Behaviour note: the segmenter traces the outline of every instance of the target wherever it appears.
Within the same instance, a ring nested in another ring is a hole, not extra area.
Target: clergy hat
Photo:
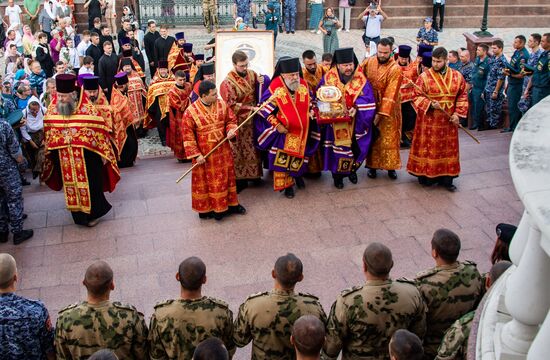
[[[350,63],[354,62],[355,55],[354,53],[354,49],[350,47],[346,48],[340,48],[335,50],[333,56],[333,61],[337,64],[341,64]]]
[[[124,72],[120,72],[115,75],[115,81],[117,85],[122,85],[127,84],[129,80],[127,74]]]
[[[168,66],[168,62],[165,60],[159,60],[158,63],[158,68],[166,68],[167,70]]]
[[[289,59],[284,59],[280,61],[279,66],[280,64],[280,74],[296,73],[300,71],[301,67],[300,63],[298,58],[287,58]]]
[[[427,52],[431,52],[433,49],[433,47],[434,46],[422,43],[418,45],[418,56],[422,56],[423,54]]]
[[[204,79],[204,75],[210,75],[215,74],[215,67],[214,63],[205,63],[201,65],[200,65],[196,74],[193,80],[193,84]]]
[[[128,65],[132,66],[133,64],[131,59],[129,58],[122,58],[120,61],[120,68],[124,67],[124,66]]]
[[[184,32],[177,32],[179,33],[175,33],[175,38],[176,40],[180,40],[185,39],[185,37]]]
[[[83,84],[84,90],[98,90],[99,88],[99,77],[95,76],[89,76],[91,77],[86,77],[81,80],[83,80]]]
[[[77,81],[78,86],[83,86],[84,80],[85,78],[89,78],[94,76],[93,74],[85,73],[83,74],[78,75],[77,80]]]
[[[122,56],[125,57],[131,57],[133,56],[132,51],[131,49],[126,49],[122,51]]]
[[[398,56],[404,58],[409,58],[412,49],[410,46],[406,45],[400,45],[398,48]]]
[[[191,52],[192,52],[193,46],[193,44],[191,43],[185,43],[184,45],[183,43],[183,48],[184,52],[188,53]]]
[[[195,60],[204,60],[205,57],[204,54],[195,54],[194,56]]]
[[[502,241],[507,244],[510,244],[513,237],[517,229],[517,227],[513,225],[504,223],[501,223],[496,226],[496,233],[498,238]]]
[[[56,91],[59,93],[67,94],[75,91],[75,86],[76,76],[72,74],[61,74],[57,76],[56,77]]]
[[[422,59],[422,65],[426,67],[431,68],[432,66],[432,52],[427,52],[423,54]]]
[[[120,40],[121,45],[125,45],[130,44],[131,41],[130,38],[129,38],[125,36],[126,37],[122,37]]]

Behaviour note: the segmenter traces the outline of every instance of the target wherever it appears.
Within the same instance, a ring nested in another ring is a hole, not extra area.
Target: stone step
[[[489,7],[501,5],[521,7],[527,5],[543,5],[548,4],[548,0],[489,0]],[[384,9],[389,6],[408,6],[413,7],[425,5],[427,4],[431,7],[430,1],[422,0],[383,0],[382,3]],[[463,6],[480,5],[484,5],[484,0],[451,0],[453,1],[446,5],[446,8],[450,6]]]
[[[445,15],[459,15],[464,17],[471,16],[482,16],[484,9],[483,5],[473,5],[466,7],[459,5],[447,5],[445,11]],[[526,5],[521,8],[520,15],[529,15],[550,16],[550,4],[546,4],[544,5]],[[494,16],[508,16],[517,15],[519,9],[516,7],[511,7],[507,5],[497,5],[489,7],[489,17]],[[398,6],[385,6],[384,10],[390,18],[395,17],[411,16],[411,7],[400,5]],[[419,19],[425,16],[432,16],[432,6],[428,5],[414,7],[414,17]],[[352,17],[359,15],[362,11],[354,9],[352,12]]]
[[[489,28],[506,28],[504,27],[520,28],[547,27],[550,21],[550,17],[543,17],[536,15],[518,15],[514,16],[501,17],[497,19],[493,18],[489,18]],[[475,28],[481,26],[482,16],[470,16],[466,17],[460,16],[445,16],[445,27],[450,28]],[[420,28],[422,25],[417,18],[403,16],[405,17],[393,17],[384,22],[383,28]],[[362,22],[356,21],[354,24],[356,28],[362,27]]]

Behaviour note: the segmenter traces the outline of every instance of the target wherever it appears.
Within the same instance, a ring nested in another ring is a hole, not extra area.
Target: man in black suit
[[[98,76],[99,66],[99,61],[103,53],[102,48],[99,47],[100,42],[98,33],[92,32],[91,35],[91,43],[89,47],[86,49],[85,55],[93,58],[94,68],[94,75]]]
[[[144,41],[145,53],[146,53],[149,65],[151,77],[152,78],[156,72],[155,53],[155,42],[160,36],[159,32],[156,29],[156,22],[153,20],[149,20],[147,24],[148,31],[144,36]]]
[[[154,55],[155,64],[158,68],[158,62],[161,60],[167,60],[170,52],[171,48],[175,41],[174,37],[168,35],[168,29],[167,25],[160,25],[160,37],[155,41],[154,46],[154,51],[155,57]]]

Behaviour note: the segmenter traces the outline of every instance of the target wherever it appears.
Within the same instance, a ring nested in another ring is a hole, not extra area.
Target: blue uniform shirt
[[[474,63],[471,76],[471,81],[474,88],[483,90],[486,86],[487,78],[489,73],[490,67],[489,58],[487,57],[482,61],[478,56]]]
[[[504,69],[506,68],[507,62],[506,58],[502,55],[498,57],[492,56],[489,61],[490,67],[489,73],[487,78],[486,89],[487,92],[493,92],[495,91],[498,80],[505,80],[506,76],[504,74]],[[501,85],[500,92],[504,91],[504,85]]]
[[[522,70],[522,65],[526,64],[529,58],[529,53],[525,47],[519,50],[515,50],[511,58],[509,65],[513,69],[512,73],[518,73]],[[509,75],[508,79],[508,83],[512,85],[518,85],[523,84],[523,78],[515,78]]]
[[[467,62],[469,63],[463,64],[461,62],[461,66],[459,70],[460,72],[463,76],[465,80],[468,84],[472,84],[472,73],[474,69],[474,64],[473,66],[472,62]]]
[[[460,71],[460,69],[462,66],[462,65],[461,61],[457,61],[456,63],[451,63],[449,62],[448,64],[449,68],[453,69],[454,70]]]
[[[46,353],[54,353],[54,330],[51,324],[50,318],[47,310],[42,302],[21,297],[13,293],[0,294],[0,346],[2,359],[19,360],[37,360],[46,359]]]
[[[548,51],[543,52],[540,57],[535,71],[533,75],[532,82],[532,86],[543,88],[547,88],[550,87],[550,51],[546,50]]]
[[[438,34],[436,30],[432,28],[428,31],[423,27],[418,31],[417,38],[421,40],[419,41],[425,40],[429,42],[430,43],[438,42]]]

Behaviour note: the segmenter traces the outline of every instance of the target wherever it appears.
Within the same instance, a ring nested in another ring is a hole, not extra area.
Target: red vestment
[[[133,126],[133,121],[130,103],[127,97],[122,94],[117,88],[113,88],[111,95],[111,106],[113,117],[113,132],[114,142],[119,154],[121,153],[127,139],[127,129],[129,126]]]
[[[190,83],[186,81],[184,88],[182,89],[175,85],[171,89],[168,95],[170,111],[169,112],[169,127],[167,128],[166,143],[174,152],[175,157],[180,160],[186,159],[183,143],[183,114],[189,105],[192,88]]]
[[[251,70],[247,70],[247,75],[243,78],[233,70],[228,73],[225,80],[221,83],[219,91],[221,97],[231,109],[237,118],[239,126],[252,112],[257,103],[255,87],[259,80],[257,74]],[[256,142],[254,138],[254,130],[253,121],[248,121],[239,131],[239,136],[232,145],[236,176],[237,180],[250,180],[262,178],[263,173],[261,157],[256,147]]]
[[[157,99],[161,116],[159,120],[163,119],[168,115],[169,111],[168,93],[175,83],[174,77],[171,73],[165,78],[159,76],[157,70],[157,74],[153,78],[149,86],[147,93],[146,109],[150,112],[150,108],[154,105]],[[144,124],[144,128],[149,128],[155,126],[156,119],[151,119],[150,113],[145,119]]]
[[[464,119],[468,113],[468,102],[465,82],[463,76],[457,71],[448,68],[444,75],[430,69],[420,75],[416,83],[419,89],[415,89],[415,98],[413,104],[417,113],[417,119],[406,171],[416,176],[425,176],[431,178],[442,176],[458,176],[460,172],[458,128],[449,121],[449,115],[456,114]],[[444,111],[431,108],[431,102],[426,95],[440,103]]]
[[[137,125],[141,124],[145,120],[147,116],[144,107],[143,103],[143,99],[147,97],[147,92],[144,84],[141,78],[136,71],[132,71],[128,76],[128,94],[127,92],[128,99],[131,104],[133,123]]]
[[[315,73],[311,74],[305,67],[302,70],[304,79],[307,83],[310,91],[312,94],[314,100],[316,97],[316,92],[319,85],[323,77],[326,72],[322,65],[318,64]],[[309,159],[308,168],[308,172],[313,173],[320,173],[323,169],[323,162],[321,154],[321,147],[315,152],[315,154]]]
[[[194,169],[192,175],[192,209],[200,213],[206,213],[213,211],[218,213],[227,211],[229,206],[237,206],[238,202],[236,187],[235,172],[230,144],[226,142],[206,159],[206,163]],[[228,131],[237,127],[235,115],[223,100],[219,100],[210,106],[205,106],[201,100],[197,100],[188,107],[184,114],[183,134],[185,151],[188,158],[193,158],[193,165],[199,155],[205,155],[226,137]]]
[[[55,153],[47,152],[42,177],[46,184],[52,189],[58,191],[64,188],[67,209],[73,212],[82,212],[90,215],[91,205],[90,190],[84,155],[84,149],[98,154],[103,160],[103,191],[112,192],[120,178],[120,174],[117,164],[117,160],[110,141],[110,130],[98,110],[89,100],[83,91],[76,103],[76,109],[71,116],[62,116],[57,109],[57,96],[54,97],[48,109],[44,121],[46,151],[58,150],[60,167],[55,166],[51,155]]]

